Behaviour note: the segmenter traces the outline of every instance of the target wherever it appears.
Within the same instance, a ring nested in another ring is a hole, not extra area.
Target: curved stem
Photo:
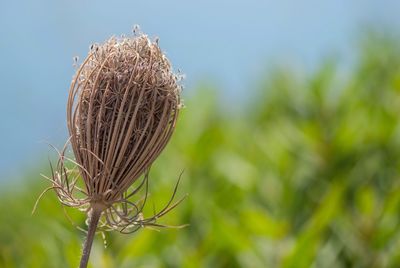
[[[102,210],[94,206],[93,205],[91,214],[90,219],[87,236],[85,242],[84,241],[83,251],[80,263],[80,268],[85,268],[87,267],[90,254],[95,234],[97,227],[102,211]]]

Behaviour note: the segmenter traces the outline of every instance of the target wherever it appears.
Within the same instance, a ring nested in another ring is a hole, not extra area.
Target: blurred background
[[[131,235],[112,233],[97,236],[91,257],[91,267],[400,267],[400,31],[400,2],[395,0],[307,1],[181,1],[36,1],[2,1],[0,11],[1,104],[0,173],[0,267],[77,267],[84,235],[77,227],[86,228],[83,213],[68,209],[69,219],[51,191],[45,195],[32,217],[31,211],[37,197],[48,184],[39,173],[50,175],[48,160],[55,162],[57,156],[47,143],[62,147],[67,137],[65,113],[69,85],[74,72],[73,57],[78,56],[81,63],[93,42],[102,42],[113,35],[131,34],[133,25],[139,24],[143,32],[160,39],[160,44],[175,68],[186,74],[184,95],[185,106],[170,144],[153,166],[150,176],[150,198],[147,216],[151,216],[153,207],[160,209],[168,200],[179,174],[184,171],[178,195],[190,194],[181,205],[160,221],[167,224],[191,224],[183,229],[141,230]]]

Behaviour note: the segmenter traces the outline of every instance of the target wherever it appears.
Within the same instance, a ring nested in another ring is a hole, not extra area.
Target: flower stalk
[[[101,207],[97,206],[98,207],[93,207],[91,213],[89,221],[89,223],[87,235],[83,246],[83,250],[81,259],[80,264],[80,268],[85,268],[87,267],[90,254],[93,242],[97,227],[102,211]]]

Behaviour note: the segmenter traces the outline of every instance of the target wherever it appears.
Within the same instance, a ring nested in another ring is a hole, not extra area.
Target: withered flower
[[[89,54],[80,66],[72,82],[67,103],[67,122],[75,160],[69,159],[65,154],[66,146],[60,153],[60,158],[50,179],[59,199],[66,206],[81,208],[88,213],[89,226],[80,267],[86,267],[94,235],[97,228],[116,230],[123,232],[132,232],[143,226],[164,227],[155,220],[164,215],[178,204],[181,200],[173,203],[177,185],[169,202],[161,211],[149,218],[144,218],[142,212],[147,197],[148,173],[150,166],[167,144],[174,130],[181,105],[179,75],[174,73],[168,60],[160,49],[157,41],[153,42],[144,34],[136,33],[131,37],[111,38],[103,44],[91,46]],[[143,186],[145,186],[146,192],[145,197],[135,202],[130,200]],[[75,162],[75,169],[67,169],[65,163],[67,160]],[[143,178],[134,189],[132,184],[140,178]]]

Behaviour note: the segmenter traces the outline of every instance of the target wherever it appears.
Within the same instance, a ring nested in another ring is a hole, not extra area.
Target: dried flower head
[[[85,182],[87,193],[91,203],[101,204],[107,207],[121,199],[121,195],[147,170],[166,145],[174,129],[180,106],[180,88],[177,75],[173,73],[169,62],[156,43],[152,43],[146,35],[140,35],[133,38],[112,38],[100,46],[94,46],[87,58],[79,68],[70,90],[67,108],[67,118],[72,147],[77,161],[81,168],[81,174]]]
[[[173,132],[181,105],[180,96],[181,88],[179,84],[180,76],[174,73],[168,60],[158,46],[158,41],[152,43],[146,35],[138,33],[136,28],[133,37],[112,38],[100,45],[92,45],[88,56],[79,67],[71,85],[67,106],[67,122],[70,136],[69,140],[76,160],[68,158],[65,154],[67,146],[59,153],[59,160],[51,178],[52,186],[45,190],[54,189],[62,203],[67,206],[79,208],[88,212],[88,217],[90,224],[80,267],[86,267],[95,230],[99,226],[107,230],[114,229],[124,232],[132,232],[143,226],[165,227],[155,221],[173,208],[183,199],[172,204],[177,188],[177,184],[169,202],[163,209],[150,218],[143,218],[142,210],[147,198],[148,174],[151,165],[167,144]],[[129,201],[145,184],[146,190],[144,198],[135,201]],[[66,167],[66,161],[74,162],[75,166],[72,170]],[[144,179],[134,189],[131,185],[141,177]]]

